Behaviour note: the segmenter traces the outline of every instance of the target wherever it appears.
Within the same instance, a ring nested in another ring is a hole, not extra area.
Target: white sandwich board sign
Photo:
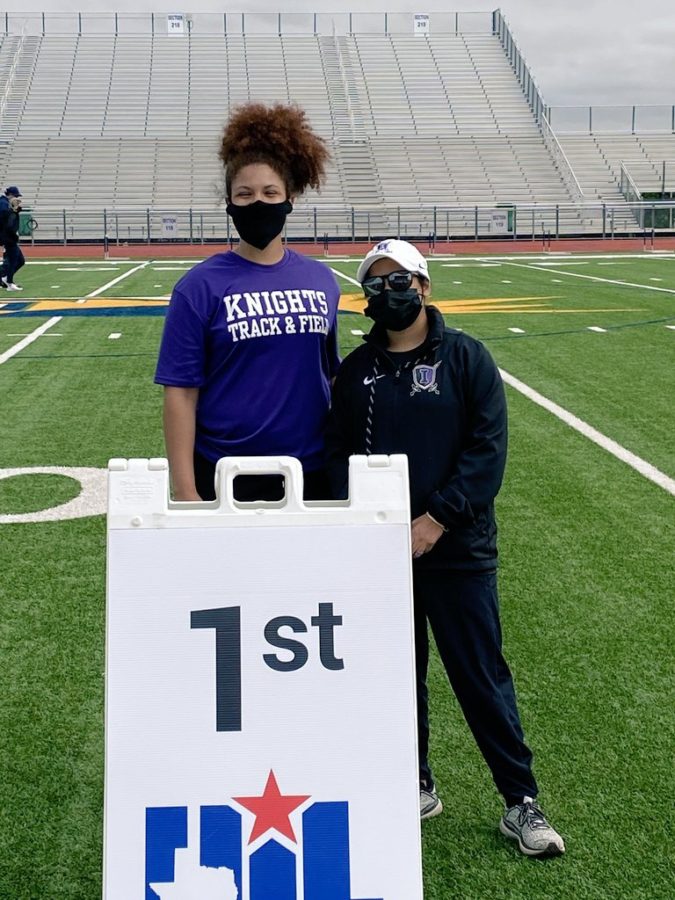
[[[303,503],[301,465],[291,458],[220,460],[216,477],[218,499],[210,503],[171,503],[167,460],[111,460],[109,467],[104,866],[104,898],[113,900],[422,900],[422,887],[415,715],[414,657],[407,460],[401,456],[350,459],[350,502]],[[270,504],[238,504],[232,496],[235,476],[260,471],[282,473],[286,480],[286,500]]]

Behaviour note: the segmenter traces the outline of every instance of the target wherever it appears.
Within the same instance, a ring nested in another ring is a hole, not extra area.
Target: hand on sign
[[[443,533],[443,528],[432,520],[425,514],[424,514],[413,520],[412,525],[412,550],[413,558],[417,559],[432,549]]]

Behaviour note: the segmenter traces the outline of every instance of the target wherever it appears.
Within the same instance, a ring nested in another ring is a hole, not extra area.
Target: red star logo
[[[258,837],[267,831],[273,828],[294,842],[297,843],[289,818],[290,814],[307,800],[311,796],[288,795],[284,796],[280,793],[275,776],[271,769],[262,797],[233,797],[235,801],[253,813],[256,817],[253,829],[248,843],[250,844]]]

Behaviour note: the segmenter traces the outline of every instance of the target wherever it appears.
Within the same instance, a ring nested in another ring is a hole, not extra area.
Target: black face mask
[[[279,203],[270,203],[258,200],[253,203],[242,205],[228,203],[226,210],[233,220],[234,225],[242,240],[260,250],[265,249],[273,239],[281,233],[284,227],[287,215],[292,212],[293,208],[291,202],[287,200]]]
[[[386,290],[369,298],[368,303],[365,309],[365,314],[386,329],[392,331],[400,331],[404,330],[413,324],[417,318],[423,305],[422,298],[414,287],[409,289],[401,291]]]

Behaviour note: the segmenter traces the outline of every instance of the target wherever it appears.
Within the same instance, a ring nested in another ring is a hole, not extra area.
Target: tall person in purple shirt
[[[338,286],[331,271],[322,264],[283,247],[282,231],[295,199],[309,187],[318,188],[324,179],[328,154],[324,141],[312,131],[299,107],[250,103],[239,108],[225,126],[219,153],[224,166],[227,209],[241,240],[234,251],[214,255],[188,272],[174,287],[166,320],[154,381],[165,386],[164,429],[175,500],[185,501],[214,499],[214,466],[222,456],[287,455],[300,459],[304,470],[306,499],[330,495],[323,471],[323,430],[329,406],[330,383],[338,368],[337,331]],[[276,499],[283,495],[283,482],[278,475],[236,480],[234,495],[243,500]]]

